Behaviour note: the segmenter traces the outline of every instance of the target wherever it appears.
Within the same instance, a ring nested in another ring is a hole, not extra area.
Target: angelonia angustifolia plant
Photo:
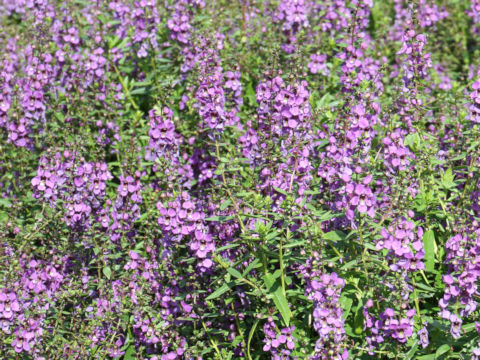
[[[480,1],[476,0],[111,0],[0,0],[0,360],[86,360],[90,359],[215,360],[480,359]]]

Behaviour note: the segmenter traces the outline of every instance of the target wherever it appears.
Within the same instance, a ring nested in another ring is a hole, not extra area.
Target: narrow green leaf
[[[273,296],[273,299],[277,309],[280,313],[286,325],[289,326],[291,315],[287,300],[283,293],[281,284],[279,279],[275,279],[275,276],[272,274],[266,274],[263,278],[269,294]]]
[[[354,260],[352,260],[348,262],[341,267],[342,270],[344,270],[348,269],[352,267],[358,263],[356,259]]]
[[[234,268],[231,267],[227,269],[228,274],[229,273],[236,278],[241,279],[243,278],[240,272]]]
[[[245,270],[242,275],[244,277],[252,270],[255,268],[261,267],[262,266],[261,262],[257,259],[255,259],[249,264]]]
[[[306,240],[300,240],[302,241],[298,241],[284,245],[283,247],[284,249],[289,248],[298,247],[303,245],[308,241]]]
[[[63,121],[64,121],[65,117],[63,113],[59,112],[55,112],[55,116],[58,120]]]
[[[423,236],[423,241],[425,256],[424,254],[425,266],[427,271],[431,271],[434,270],[435,262],[435,238],[433,230],[427,230]]]
[[[230,199],[228,199],[224,201],[220,206],[220,211],[222,211],[226,209],[232,202]]]
[[[258,105],[257,101],[256,100],[256,93],[253,87],[253,85],[251,82],[247,85],[245,94],[248,100],[252,106],[257,107]]]
[[[268,242],[269,241],[277,237],[278,235],[278,231],[274,230],[270,232],[265,236],[265,238]]]
[[[216,251],[218,253],[219,253],[226,250],[240,246],[238,243],[233,243],[235,244],[229,244],[222,247],[217,248]]]
[[[277,192],[282,194],[286,196],[289,194],[284,190],[280,188],[276,187],[274,187],[274,190],[277,191]]]
[[[324,234],[324,238],[327,240],[334,241],[340,241],[345,239],[346,238],[346,234],[341,231],[337,230],[335,230]]]
[[[146,87],[140,87],[142,88],[138,88],[132,91],[131,90],[131,95],[142,95],[146,93],[147,91]]]
[[[133,344],[129,346],[125,352],[125,353],[123,356],[123,360],[132,360],[136,359],[135,348],[135,347]]]
[[[222,286],[207,297],[206,300],[213,300],[219,297],[225,293],[233,288],[234,285],[235,287],[235,283],[234,281],[223,284]]]
[[[345,296],[341,296],[339,300],[339,303],[343,310],[344,314],[344,318],[347,319],[347,318],[350,313],[353,302],[354,301],[350,298]]]
[[[462,330],[465,332],[469,332],[475,329],[476,327],[475,328],[475,323],[469,323],[471,324],[466,324],[462,326]]]
[[[450,351],[450,345],[446,344],[442,344],[437,350],[435,354],[435,359],[437,359],[442,355]]]
[[[230,220],[234,218],[234,216],[214,216],[204,219],[207,221],[216,221],[220,222]]]
[[[418,357],[416,357],[416,360],[434,360],[435,358],[435,354],[428,354],[430,355],[425,355]]]
[[[414,356],[416,351],[418,348],[418,339],[416,339],[413,344],[409,351],[407,352],[406,357],[407,360],[412,360]]]
[[[359,335],[362,334],[363,330],[364,317],[363,314],[363,301],[361,298],[356,308],[356,310],[354,318],[353,331],[355,335]]]
[[[111,277],[112,271],[110,267],[109,266],[105,266],[103,269],[103,274],[108,278],[106,279],[110,279]]]
[[[249,360],[253,360],[252,359],[250,352],[250,347],[251,341],[255,332],[257,326],[260,320],[258,318],[250,330],[247,343],[247,355]]]
[[[8,199],[4,198],[0,198],[0,205],[1,205],[8,208],[12,206],[12,204]]]
[[[420,282],[417,282],[416,285],[417,288],[428,292],[435,292],[435,289],[431,287]]]

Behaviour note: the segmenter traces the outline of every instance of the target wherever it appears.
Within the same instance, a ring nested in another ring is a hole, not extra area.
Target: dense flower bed
[[[480,350],[480,70],[480,5],[479,1],[401,0],[211,0],[0,0],[0,8],[0,281],[0,359],[153,359],[157,360],[298,359],[341,360],[350,359],[480,359]]]

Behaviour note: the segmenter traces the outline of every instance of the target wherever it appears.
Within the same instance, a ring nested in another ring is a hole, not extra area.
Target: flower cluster
[[[478,360],[480,357],[480,340],[477,345],[477,347],[472,350],[472,359],[474,360]],[[475,322],[475,328],[478,334],[480,334],[480,322]]]
[[[480,359],[479,326],[480,238],[480,169],[478,132],[480,121],[480,62],[476,52],[480,37],[479,2],[337,0],[218,1],[192,0],[112,0],[108,1],[4,0],[0,2],[1,45],[0,80],[0,353],[7,359],[85,359],[132,358],[162,360],[244,359],[249,358],[344,360],[369,357],[430,358],[445,350],[443,357]]]
[[[6,289],[2,289],[0,293],[0,312],[2,321],[1,322],[1,328],[4,333],[11,334],[11,326],[13,319],[17,317],[16,315],[21,311],[19,302],[17,296],[14,292],[7,292]]]
[[[12,345],[14,348],[15,352],[20,353],[24,351],[28,353],[32,352],[37,343],[39,338],[41,338],[43,333],[43,329],[39,326],[39,322],[32,319],[28,319],[26,327],[18,328],[15,332],[15,338],[12,343]]]
[[[390,171],[394,173],[398,171],[404,171],[408,169],[411,162],[416,156],[404,145],[403,140],[402,132],[400,129],[397,129],[381,140],[384,145],[384,163],[386,168]]]
[[[165,237],[163,241],[167,247],[172,246],[186,238],[188,239],[188,246],[193,255],[197,258],[199,268],[203,271],[210,268],[214,265],[211,259],[212,254],[215,249],[215,242],[204,223],[205,219],[205,214],[196,202],[192,199],[188,193],[184,192],[165,206],[160,202],[156,204],[161,216],[158,219],[158,223],[162,230]]]
[[[183,45],[188,45],[190,41],[191,33],[193,28],[191,24],[192,16],[192,12],[191,7],[196,8],[201,8],[205,6],[204,1],[188,0],[181,0],[176,2],[173,13],[167,22],[167,26],[170,31],[171,38],[177,41]]]
[[[111,241],[116,243],[126,237],[129,239],[133,238],[135,234],[134,223],[141,215],[139,206],[142,202],[142,197],[141,192],[142,188],[140,179],[141,173],[137,170],[133,175],[119,176],[120,184],[117,190],[117,196],[115,202],[109,205],[108,217],[104,216],[102,223],[103,227],[108,229]],[[111,219],[111,223],[109,225],[109,217]]]
[[[175,126],[172,120],[173,114],[172,110],[168,108],[164,108],[162,111],[162,116],[157,115],[155,110],[150,110],[149,115],[150,118],[149,143],[146,148],[146,152],[145,159],[154,161],[159,158],[165,158],[171,161],[173,160],[171,153],[175,151],[179,141],[176,139]]]
[[[472,0],[471,3],[470,7],[466,12],[468,16],[472,18],[474,24],[479,24],[480,22],[480,2],[477,0]]]
[[[311,73],[314,74],[320,73],[324,76],[328,76],[330,73],[330,71],[326,62],[327,58],[328,57],[324,54],[314,54],[310,56],[310,61],[307,66]]]
[[[56,301],[61,293],[66,282],[65,272],[66,268],[66,258],[61,259],[54,255],[50,262],[40,260],[28,259],[25,255],[19,262],[18,278],[12,282],[6,283],[11,289],[0,288],[0,329],[6,336],[12,335],[11,345],[16,353],[26,353],[31,354],[40,359],[40,347],[47,325],[45,321],[45,312],[49,310],[51,303]]]
[[[404,343],[414,334],[414,323],[415,309],[401,310],[402,314],[398,314],[393,308],[387,308],[382,312],[380,314],[378,320],[369,313],[369,309],[373,307],[373,301],[369,299],[363,309],[363,314],[365,318],[364,326],[364,330],[369,330],[370,334],[367,338],[367,342],[372,349],[385,341],[387,337],[391,337],[400,343]],[[373,355],[373,352],[369,353]]]
[[[92,221],[96,221],[103,212],[103,206],[106,193],[106,184],[112,177],[107,168],[107,163],[101,163],[81,162],[81,159],[77,158],[76,154],[66,151],[62,154],[57,152],[52,159],[43,158],[40,164],[36,175],[31,181],[34,191],[34,198],[41,199],[55,207],[61,202],[65,210],[64,220],[68,226],[79,230],[89,228]]]
[[[220,130],[224,128],[226,120],[225,107],[225,93],[222,80],[223,76],[221,67],[215,67],[212,74],[210,74],[200,79],[199,87],[196,93],[196,97],[199,114],[208,128]]]
[[[371,217],[375,217],[376,196],[368,185],[371,181],[371,177],[366,177],[362,183],[349,182],[345,187],[344,191],[345,197],[342,203],[348,204],[348,207],[346,211],[346,215],[348,219],[352,220],[355,216],[355,210],[362,214],[366,214]]]
[[[475,297],[479,295],[477,284],[480,278],[479,255],[479,235],[478,230],[469,234],[458,234],[449,239],[445,245],[447,254],[445,262],[448,264],[450,271],[442,277],[445,287],[443,298],[438,302],[441,309],[440,316],[451,322],[451,333],[454,338],[459,338],[461,335],[460,331],[463,317],[468,317],[477,309],[478,303]],[[456,308],[456,311],[452,312],[452,306]]]
[[[294,330],[294,326],[281,329],[279,334],[277,333],[274,321],[270,316],[264,326],[264,333],[265,335],[263,351],[272,353],[272,359],[277,360],[289,360],[293,358],[290,355],[292,351],[295,347],[294,339],[292,333]]]
[[[301,0],[280,0],[276,13],[275,12],[274,20],[282,24],[282,31],[286,37],[287,42],[281,46],[286,53],[291,53],[295,51],[296,34],[303,28],[309,27],[309,22],[307,17],[309,1]]]
[[[472,85],[472,91],[469,96],[470,98],[470,102],[468,107],[469,113],[468,117],[472,122],[476,123],[480,123],[480,94],[478,91],[480,88],[480,81],[475,81]]]
[[[438,22],[443,20],[449,16],[449,12],[444,8],[446,7],[439,8],[434,2],[430,2],[426,0],[420,0],[419,3],[419,8],[420,10],[418,16],[419,24],[421,28],[430,27],[434,26]]]
[[[344,343],[345,339],[345,335],[343,311],[338,302],[342,291],[346,282],[335,273],[322,273],[318,268],[318,259],[314,257],[307,260],[307,264],[301,267],[302,274],[306,281],[306,288],[305,292],[309,299],[313,301],[313,325],[319,336],[315,346],[315,351],[311,358],[312,360],[327,359],[341,359],[346,360],[348,357],[348,352]]]
[[[249,127],[240,139],[246,153],[253,166],[257,168],[260,173],[261,182],[258,187],[273,197],[277,205],[285,198],[284,194],[294,192],[300,196],[296,202],[300,203],[305,192],[309,187],[313,168],[311,158],[313,151],[310,120],[312,116],[309,101],[310,94],[307,88],[308,84],[304,81],[299,83],[286,84],[282,78],[278,76],[271,80],[260,83],[257,88],[258,116],[258,131]],[[268,148],[269,144],[279,144],[278,150],[285,160],[277,164],[268,163],[262,156],[262,152],[274,150]],[[257,136],[259,131],[263,132],[262,137]]]
[[[402,73],[402,87],[401,91],[403,95],[399,100],[399,113],[408,127],[410,132],[413,132],[412,127],[416,120],[418,115],[416,109],[422,106],[423,102],[419,95],[417,83],[429,76],[428,71],[432,66],[431,55],[423,51],[427,41],[425,34],[416,34],[415,30],[410,27],[411,23],[409,22],[402,36],[402,48],[396,53],[404,58],[404,60],[401,65]]]
[[[278,136],[299,136],[298,133],[309,128],[309,120],[311,116],[310,107],[308,100],[310,95],[305,81],[293,84],[286,84],[282,78],[278,76],[271,80],[258,85],[256,98],[259,104],[258,113],[259,114],[262,128],[264,127],[271,126],[271,130]]]
[[[422,260],[424,256],[423,245],[422,240],[423,230],[420,226],[415,233],[415,224],[403,217],[396,220],[387,228],[383,228],[381,231],[382,238],[377,241],[376,246],[377,250],[388,249],[387,257],[389,260],[391,270],[396,272],[413,271],[424,269],[424,264]]]

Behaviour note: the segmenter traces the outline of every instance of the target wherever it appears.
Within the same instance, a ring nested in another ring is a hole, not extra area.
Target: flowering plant
[[[0,178],[0,358],[9,360],[84,359],[222,360],[471,359],[480,359],[480,138],[480,2],[427,0],[238,0],[97,0],[0,0]]]

